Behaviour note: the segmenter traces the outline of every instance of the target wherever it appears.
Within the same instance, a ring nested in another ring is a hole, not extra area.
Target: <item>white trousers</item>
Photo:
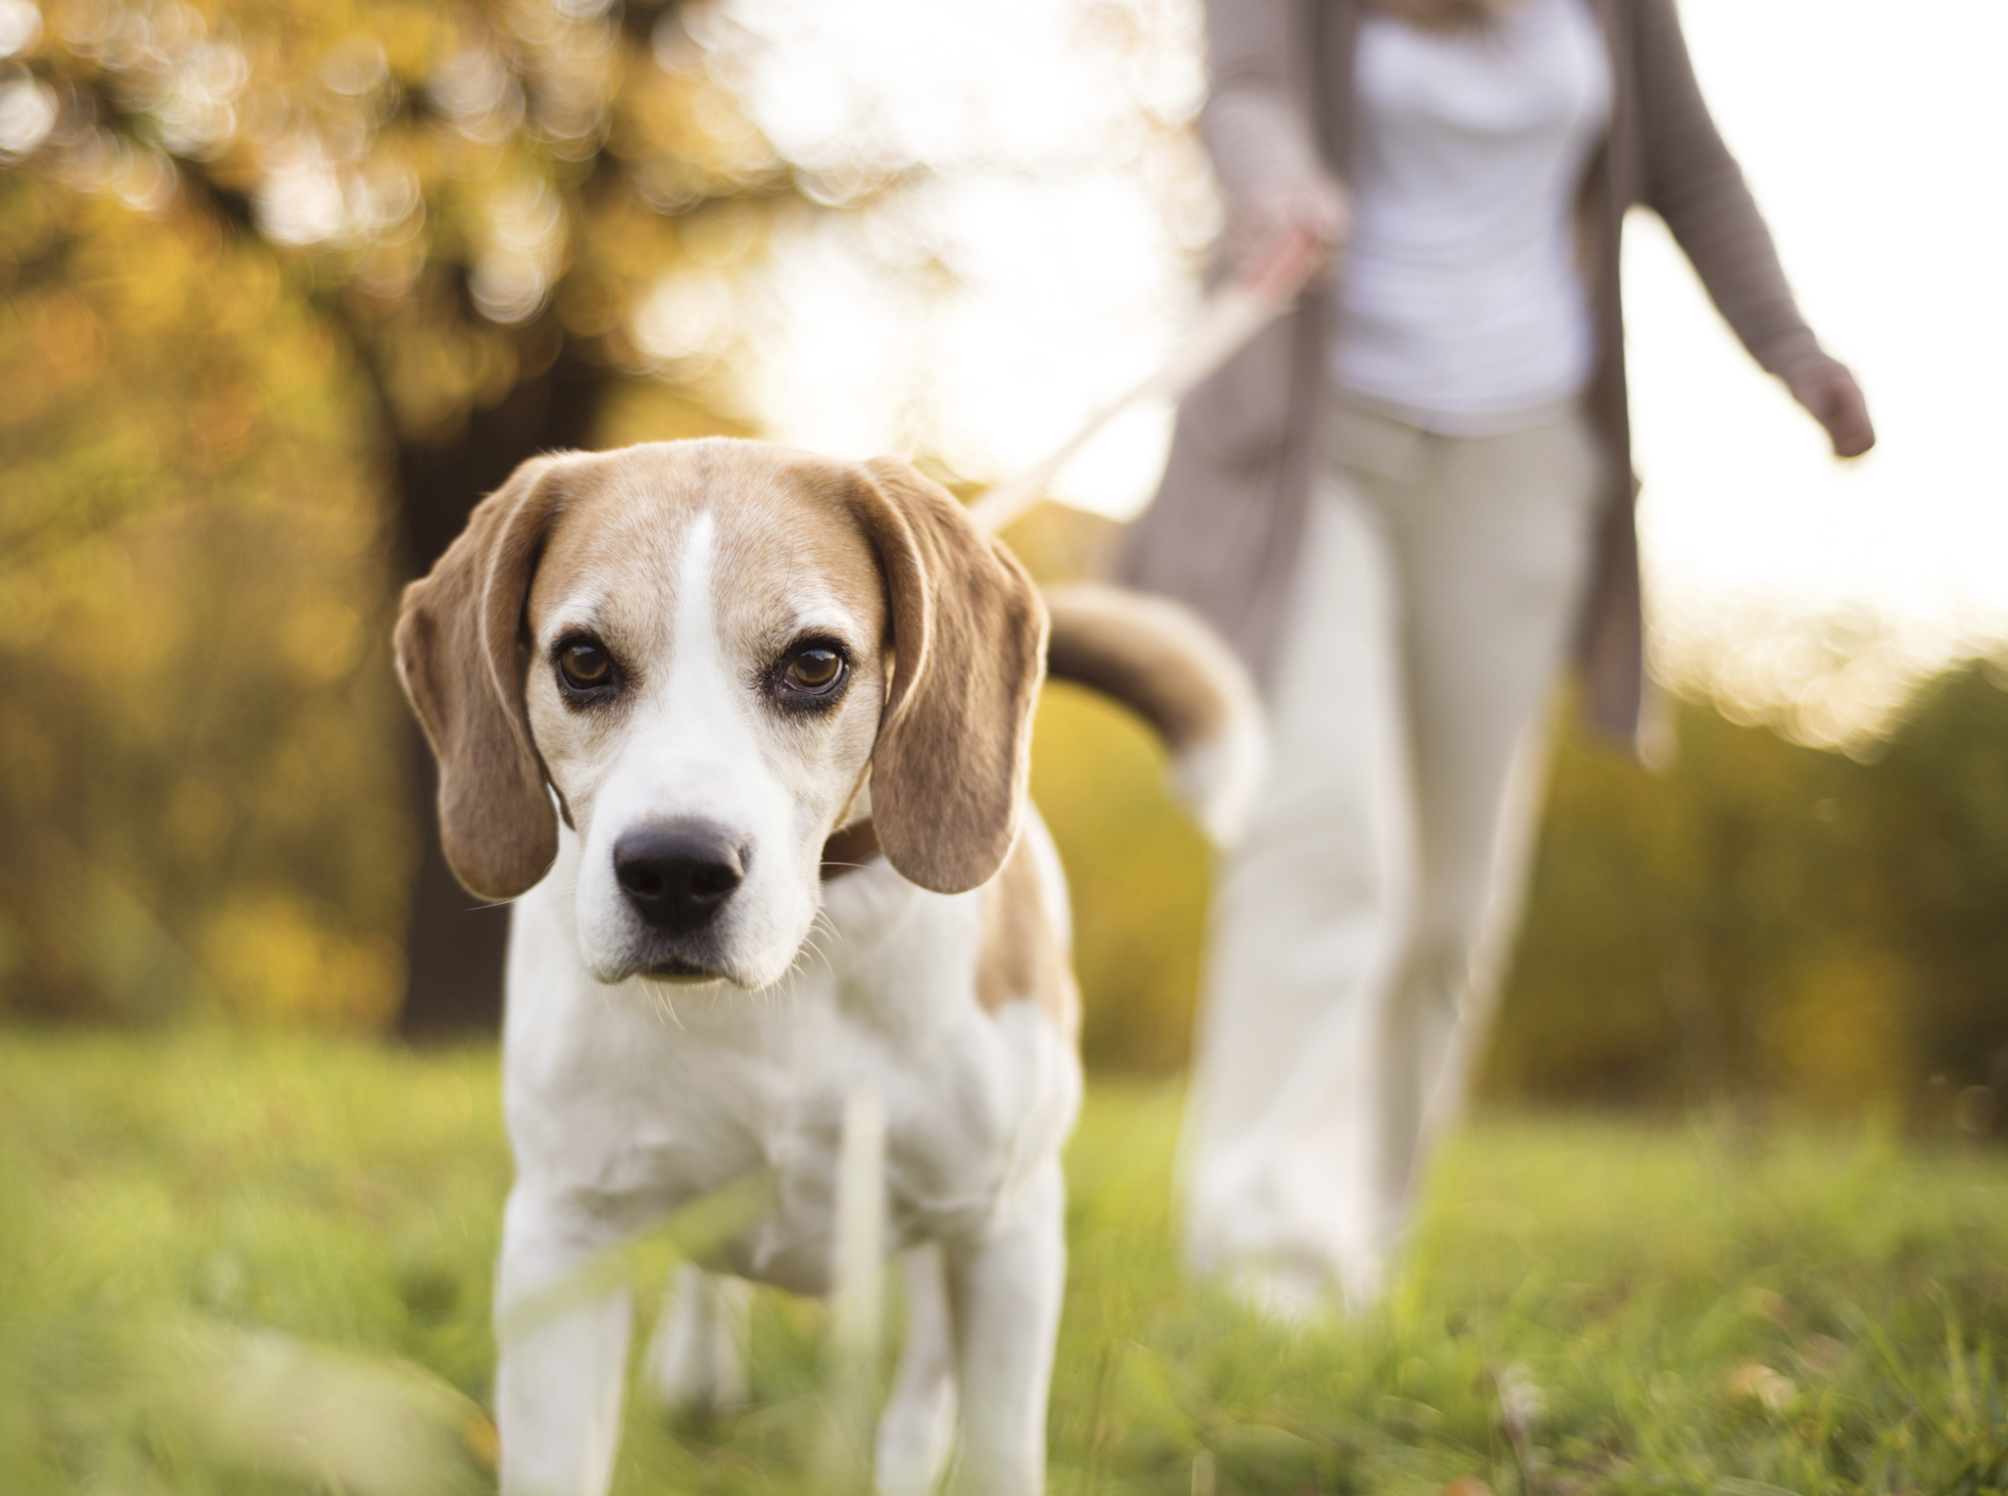
[[[1518,911],[1544,770],[1543,711],[1587,575],[1601,456],[1585,417],[1570,407],[1528,430],[1476,438],[1443,437],[1342,402],[1308,517],[1292,609],[1271,685],[1273,762],[1245,839],[1217,887],[1183,1157],[1189,1259],[1199,1272],[1228,1274],[1247,1294],[1285,1313],[1308,1308],[1334,1288],[1355,1306],[1378,1294],[1383,1264],[1406,1226],[1428,1140],[1458,1113]]]

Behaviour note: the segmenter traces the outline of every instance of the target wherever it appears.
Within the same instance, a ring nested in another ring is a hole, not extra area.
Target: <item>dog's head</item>
[[[1045,617],[1034,587],[1007,550],[978,533],[949,494],[900,461],[845,464],[757,442],[710,439],[532,459],[482,505],[431,574],[407,589],[396,634],[398,670],[439,761],[443,850],[462,883],[482,898],[512,899],[543,878],[556,856],[560,815],[582,840],[576,911],[581,950],[594,976],[767,986],[790,969],[819,906],[822,845],[867,802],[881,848],[904,878],[938,892],[960,892],[986,882],[1011,848],[1023,804],[1032,708],[1043,665]]]

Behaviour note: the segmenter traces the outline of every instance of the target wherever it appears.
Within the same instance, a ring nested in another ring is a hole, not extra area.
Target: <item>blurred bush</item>
[[[1680,760],[1667,777],[1646,775],[1566,735],[1557,754],[1530,913],[1493,1045],[1487,1081],[1494,1094],[1516,1098],[1709,1102],[1765,1096],[1811,1111],[1879,1106],[1931,1111],[1978,1133],[1993,1128],[1993,1099],[2008,1083],[2008,701],[1997,667],[1975,663],[1927,685],[1907,722],[1870,762],[1800,746],[1692,703],[1680,706]]]

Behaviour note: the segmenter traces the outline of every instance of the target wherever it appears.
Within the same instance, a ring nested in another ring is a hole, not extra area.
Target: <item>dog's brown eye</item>
[[[600,645],[587,641],[577,641],[564,646],[559,653],[559,669],[565,683],[578,690],[589,690],[607,683],[612,676],[612,659]]]
[[[843,659],[836,651],[824,648],[809,648],[796,655],[789,664],[784,677],[786,684],[797,690],[816,692],[825,690],[836,682],[843,670]]]

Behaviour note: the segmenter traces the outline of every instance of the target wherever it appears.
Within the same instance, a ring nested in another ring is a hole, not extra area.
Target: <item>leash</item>
[[[1230,279],[1208,298],[1196,323],[1160,368],[1112,403],[1095,411],[1079,429],[1035,467],[988,490],[967,509],[971,519],[983,532],[996,535],[1037,504],[1058,472],[1118,416],[1146,402],[1176,402],[1250,343],[1256,334],[1290,307],[1325,257],[1316,237],[1297,228],[1280,236],[1248,269]]]

